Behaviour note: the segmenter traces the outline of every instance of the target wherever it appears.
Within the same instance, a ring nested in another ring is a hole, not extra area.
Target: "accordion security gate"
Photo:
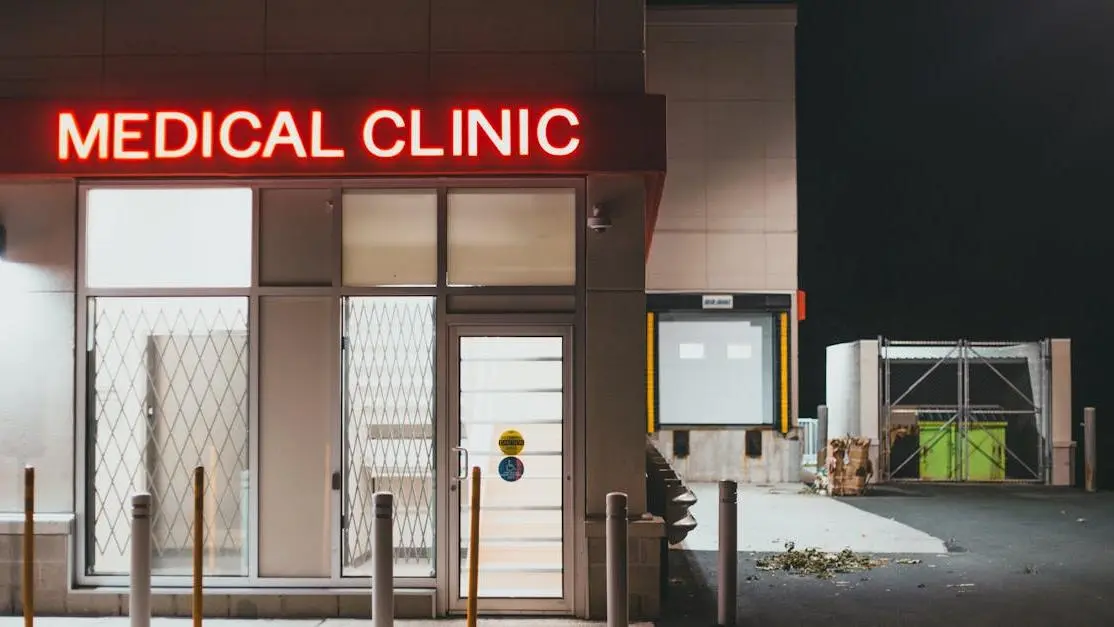
[[[1049,342],[895,342],[884,338],[879,340],[880,414],[881,425],[879,459],[882,480],[1021,482],[1048,482],[1050,477],[1051,450]]]

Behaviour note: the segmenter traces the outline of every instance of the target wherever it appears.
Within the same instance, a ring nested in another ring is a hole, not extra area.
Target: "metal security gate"
[[[880,420],[879,464],[883,480],[949,481],[954,482],[1046,482],[1050,480],[1051,450],[1049,342],[923,342],[893,341],[883,338],[879,340]]]

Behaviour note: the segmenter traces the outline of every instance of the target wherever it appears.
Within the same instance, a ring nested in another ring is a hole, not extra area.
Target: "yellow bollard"
[[[35,471],[33,466],[26,466],[25,470],[24,495],[25,499],[24,512],[23,556],[22,573],[22,592],[24,619],[24,627],[32,627],[34,622],[34,520],[35,498]]]
[[[469,579],[466,622],[467,627],[476,627],[477,621],[479,548],[480,502],[481,471],[480,467],[473,467],[471,481],[470,533],[469,552]]]
[[[205,471],[203,466],[195,467],[194,477],[193,566],[192,616],[194,627],[202,627],[203,604],[202,585],[204,545],[204,523]]]

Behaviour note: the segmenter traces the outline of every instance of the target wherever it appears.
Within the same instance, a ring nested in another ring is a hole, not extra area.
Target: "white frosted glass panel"
[[[252,282],[252,191],[248,188],[177,189],[173,188],[125,189],[91,189],[86,196],[86,278],[89,288],[159,288],[248,287]]]
[[[448,282],[453,285],[571,285],[575,283],[576,199],[574,189],[479,190],[452,190],[448,196]]]
[[[345,192],[342,201],[343,283],[352,286],[427,286],[436,284],[437,250],[437,198],[435,190],[366,190]]]
[[[562,359],[562,337],[541,337],[525,336],[512,338],[492,337],[469,337],[462,340],[460,347],[461,361],[480,360],[491,360],[524,359],[532,360],[545,359]],[[507,342],[506,339],[514,339],[514,342]]]
[[[486,598],[560,598],[564,593],[564,453],[563,337],[474,337],[459,338],[460,412],[460,446],[469,451],[468,464],[481,468],[480,517],[479,596]],[[467,555],[469,551],[471,484],[467,481],[461,483],[460,594],[465,596],[468,585]],[[519,430],[525,443],[521,452],[513,458],[505,456],[498,448],[499,437],[505,429]],[[508,463],[520,463],[521,475],[507,477],[499,472]]]
[[[746,425],[771,423],[774,416],[775,338],[774,319],[771,314],[673,314],[661,316],[658,335],[659,351],[658,373],[659,385],[659,413],[661,424],[680,425]]]
[[[529,361],[506,361],[504,362],[482,362],[472,364],[466,371],[462,371],[460,385],[462,393],[477,391],[529,391],[546,392],[561,389],[561,380],[563,369],[561,362]]]

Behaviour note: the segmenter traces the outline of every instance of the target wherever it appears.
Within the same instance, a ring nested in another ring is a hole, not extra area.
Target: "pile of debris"
[[[886,560],[876,560],[868,556],[856,554],[848,548],[836,553],[826,553],[814,548],[796,550],[794,543],[790,542],[785,545],[787,552],[756,560],[756,569],[767,571],[782,571],[800,575],[813,575],[821,579],[831,579],[837,574],[865,571],[884,564]]]

